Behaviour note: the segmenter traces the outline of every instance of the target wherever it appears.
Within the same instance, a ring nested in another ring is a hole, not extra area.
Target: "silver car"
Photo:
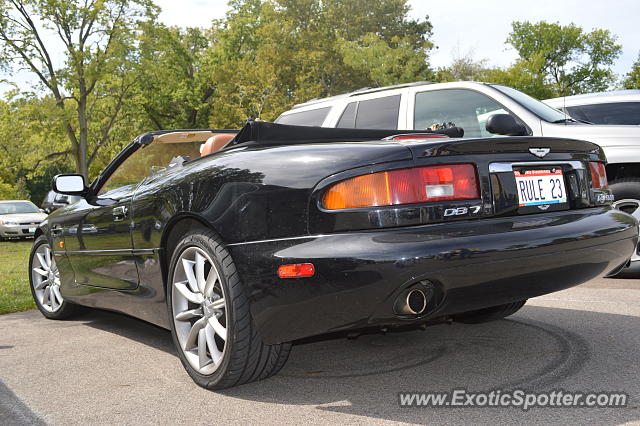
[[[48,215],[43,213],[38,207],[31,202],[26,200],[5,200],[0,202],[0,238],[19,238],[32,237],[36,231],[37,227]]]

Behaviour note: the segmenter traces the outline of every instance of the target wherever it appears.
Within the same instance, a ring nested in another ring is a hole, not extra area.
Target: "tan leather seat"
[[[201,157],[214,153],[218,151],[227,145],[235,136],[235,134],[217,134],[209,138],[204,144],[201,150]]]

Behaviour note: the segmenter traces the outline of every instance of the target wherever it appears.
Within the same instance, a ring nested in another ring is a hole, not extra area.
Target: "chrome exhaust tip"
[[[424,291],[417,289],[413,289],[407,292],[405,297],[398,300],[403,302],[399,303],[398,310],[401,313],[409,315],[418,315],[422,313],[426,310],[427,306],[427,297]]]

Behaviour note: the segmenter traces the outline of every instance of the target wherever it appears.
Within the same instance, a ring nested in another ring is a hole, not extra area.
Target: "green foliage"
[[[39,204],[48,188],[53,174],[74,170],[94,177],[123,146],[139,133],[154,129],[218,127],[240,127],[248,117],[272,120],[296,103],[358,89],[422,80],[442,81],[475,80],[509,85],[538,98],[606,89],[614,82],[611,66],[622,50],[610,32],[599,28],[588,32],[573,24],[514,22],[507,42],[518,52],[518,59],[508,68],[496,68],[470,54],[454,57],[450,66],[433,71],[428,62],[433,47],[430,19],[410,19],[406,0],[230,0],[228,14],[207,29],[166,27],[157,21],[157,9],[151,0],[0,0],[0,66],[11,69],[26,69],[38,78],[39,84],[30,91],[12,90],[0,104],[0,197],[30,197]],[[640,88],[640,57],[624,81],[625,88]],[[64,58],[53,60],[49,54],[53,45],[63,45]]]
[[[0,200],[16,199],[20,199],[22,198],[18,192],[18,188],[16,186],[9,183],[5,182],[0,178]]]
[[[57,152],[57,156],[71,155],[75,162],[75,169],[86,176],[91,165],[101,150],[112,141],[112,129],[116,126],[135,80],[133,74],[129,72],[131,61],[135,55],[133,49],[138,20],[155,18],[155,7],[150,0],[105,0],[89,2],[77,0],[1,0],[0,5],[0,40],[5,67],[26,69],[39,79],[39,90],[44,90],[52,98],[57,111],[53,113],[62,125],[66,140],[63,150]],[[50,53],[55,44],[64,45],[65,61],[59,66]]]
[[[428,53],[433,46],[429,40],[432,27],[428,20],[420,21],[408,19],[406,0],[383,0],[376,2],[361,0],[237,0],[230,3],[231,9],[225,20],[218,22],[214,27],[213,34],[216,44],[212,52],[218,65],[213,71],[217,98],[224,101],[214,103],[210,123],[214,127],[238,126],[250,116],[271,120],[294,104],[311,98],[329,96],[367,86],[377,86],[424,79],[432,75],[427,63]]]
[[[546,82],[544,74],[539,72],[538,64],[541,60],[540,56],[537,54],[528,61],[519,60],[509,67],[502,69],[499,68],[487,69],[480,73],[482,81],[509,86],[517,89],[537,99],[544,99],[556,97],[557,93],[552,86]]]
[[[144,117],[150,122],[149,128],[161,129],[180,128],[207,128],[212,99],[215,89],[215,84],[211,77],[213,64],[209,52],[212,42],[207,31],[196,28],[181,29],[177,28],[168,28],[157,23],[148,23],[143,26],[143,30],[140,37],[139,58],[135,67],[135,72],[138,78],[137,91],[137,102],[144,113]]]
[[[596,29],[586,34],[583,29],[573,24],[563,26],[558,23],[539,22],[535,23],[517,21],[512,23],[512,30],[506,41],[518,51],[519,59],[509,72],[513,75],[523,71],[532,74],[535,80],[542,79],[542,83],[547,86],[557,96],[606,90],[615,80],[615,76],[610,67],[621,52],[621,46],[616,43],[616,38],[608,30]],[[515,77],[521,79],[527,77]]]
[[[436,81],[442,82],[463,81],[482,81],[486,73],[489,69],[487,67],[488,59],[477,60],[474,58],[473,51],[470,51],[463,55],[457,50],[452,59],[451,64],[447,67],[442,67],[437,70],[436,77]]]
[[[630,72],[626,76],[623,82],[624,89],[640,89],[640,53],[637,59],[634,63]]]
[[[420,80],[429,80],[434,75],[427,65],[427,49],[413,50],[409,39],[395,36],[388,41],[383,40],[380,36],[374,33],[368,33],[356,41],[347,41],[343,39],[338,40],[338,48],[343,57],[344,64],[350,67],[370,80],[374,86],[383,86]]]

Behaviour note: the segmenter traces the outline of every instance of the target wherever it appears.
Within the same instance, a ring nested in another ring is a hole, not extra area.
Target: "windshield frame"
[[[570,116],[518,90],[508,86],[497,84],[488,84],[493,88],[517,103],[538,118],[548,123],[561,122],[571,118]],[[540,108],[534,108],[533,106],[538,107]]]
[[[37,206],[31,202],[26,200],[22,201],[18,201],[4,202],[0,203],[0,215],[22,214],[26,214],[41,213]],[[2,207],[6,205],[13,205],[19,204],[17,205],[26,205],[32,207],[33,207],[33,211],[17,211],[13,213],[8,213],[10,212],[5,213]]]

